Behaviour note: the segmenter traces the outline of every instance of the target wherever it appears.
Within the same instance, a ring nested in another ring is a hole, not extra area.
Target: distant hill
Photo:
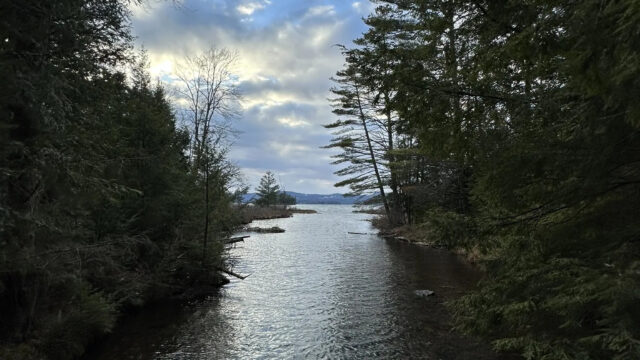
[[[286,193],[296,198],[297,204],[352,204],[372,198],[372,195],[365,195],[357,197],[348,197],[338,193],[332,194],[308,194],[286,191]],[[244,202],[248,202],[257,197],[256,193],[249,193],[243,197]]]

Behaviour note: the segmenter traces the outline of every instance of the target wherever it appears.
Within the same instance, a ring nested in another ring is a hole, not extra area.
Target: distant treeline
[[[220,239],[240,221],[229,205],[237,199],[227,191],[237,172],[225,157],[226,152],[218,136],[203,137],[207,119],[190,118],[180,127],[162,88],[152,84],[147,73],[144,55],[133,54],[126,1],[108,0],[8,1],[0,2],[0,222],[0,359],[69,359],[80,355],[92,340],[110,330],[122,310],[196,286],[215,286],[220,280],[216,270],[225,268]]]
[[[422,224],[432,238],[448,246],[483,252],[487,274],[479,289],[457,301],[454,307],[458,328],[491,339],[496,350],[520,352],[527,359],[640,359],[640,8],[636,0],[534,1],[488,1],[378,0],[375,12],[364,20],[369,27],[352,48],[342,48],[347,64],[334,78],[333,103],[337,121],[325,127],[335,130],[335,137],[327,147],[341,150],[334,158],[343,168],[336,173],[345,179],[336,185],[349,187],[355,195],[372,190],[378,191],[390,225]]]
[[[345,204],[349,205],[364,202],[373,198],[373,196],[369,195],[358,196],[352,197],[337,193],[335,194],[310,194],[287,191],[283,191],[287,194],[295,198],[297,204]],[[260,196],[256,193],[249,193],[243,196],[243,202],[251,202]]]

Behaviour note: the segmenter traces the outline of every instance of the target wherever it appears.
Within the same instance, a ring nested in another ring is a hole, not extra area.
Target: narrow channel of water
[[[398,359],[496,359],[486,347],[451,332],[449,316],[442,303],[468,289],[478,281],[479,273],[451,253],[379,238],[367,220],[371,215],[353,213],[351,206],[335,205],[309,205],[299,207],[316,209],[319,214],[297,214],[291,218],[253,222],[254,226],[280,226],[287,232],[279,234],[254,234],[230,252],[237,261],[234,272],[252,275],[243,281],[234,279],[220,291],[219,295],[206,300],[187,304],[165,304],[147,308],[124,322],[111,336],[92,352],[91,358],[100,360],[123,359],[285,359],[298,358],[359,359],[387,358]],[[422,298],[415,295],[417,289],[429,289],[436,292],[435,296]],[[349,232],[366,233],[371,235],[348,234]]]

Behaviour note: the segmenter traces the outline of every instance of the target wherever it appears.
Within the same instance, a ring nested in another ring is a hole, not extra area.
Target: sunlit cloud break
[[[272,2],[267,0],[266,1],[260,2],[250,2],[245,4],[237,5],[236,10],[241,14],[249,16],[253,14],[255,11],[263,9]]]
[[[239,88],[243,94],[241,118],[234,125],[240,133],[231,150],[230,156],[242,170],[249,185],[254,188],[264,170],[271,170],[280,175],[282,182],[294,191],[317,193],[345,192],[331,186],[340,180],[332,174],[337,169],[329,163],[331,151],[319,148],[328,143],[332,135],[321,125],[334,121],[328,101],[331,84],[330,78],[341,68],[344,60],[335,44],[348,44],[366,29],[361,20],[363,8],[349,2],[329,1],[276,1],[184,0],[178,8],[162,2],[134,12],[133,27],[138,43],[148,51],[152,76],[170,84],[174,81],[176,68],[185,55],[193,55],[212,46],[238,51],[238,62],[235,68]]]

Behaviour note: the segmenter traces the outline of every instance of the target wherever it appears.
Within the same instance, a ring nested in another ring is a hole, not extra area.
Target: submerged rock
[[[426,289],[422,290],[415,290],[415,294],[420,297],[428,297],[436,294],[434,293],[436,292]]]

